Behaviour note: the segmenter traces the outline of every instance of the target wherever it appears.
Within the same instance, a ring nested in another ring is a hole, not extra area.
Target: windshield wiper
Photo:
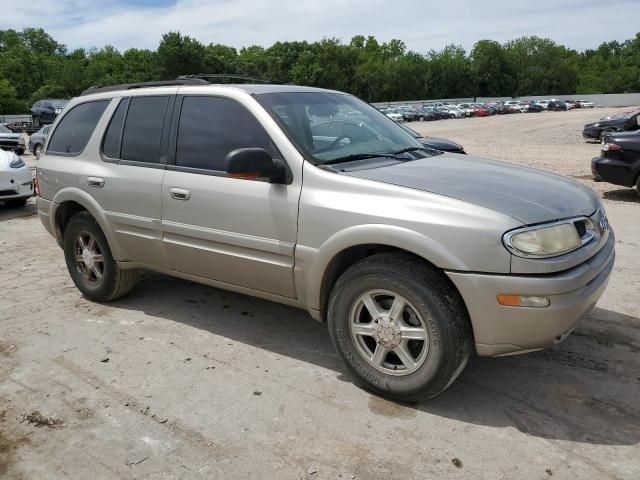
[[[426,147],[408,147],[392,153],[394,154],[392,155],[398,155],[415,151],[424,151],[440,153],[442,153],[437,150],[432,148]]]
[[[390,158],[398,160],[405,160],[405,158],[397,156],[399,154],[375,153],[360,153],[358,154],[353,154],[328,160],[320,163],[323,165],[328,165],[347,162],[375,158]]]

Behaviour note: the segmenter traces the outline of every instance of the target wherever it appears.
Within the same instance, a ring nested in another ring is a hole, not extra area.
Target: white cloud
[[[370,0],[364,1],[334,0],[298,0],[293,2],[248,0],[178,0],[173,5],[154,7],[129,5],[126,0],[104,0],[100,3],[84,0],[41,0],[35,9],[26,9],[22,0],[3,0],[0,29],[40,26],[70,48],[113,45],[122,50],[131,47],[156,49],[163,33],[171,30],[190,35],[205,43],[221,43],[238,47],[256,44],[268,46],[279,40],[318,40],[324,37],[338,37],[346,42],[355,34],[374,35],[383,41],[393,38],[403,39],[409,48],[423,53],[431,49],[439,49],[450,43],[461,44],[469,50],[478,39],[489,38],[504,42],[523,35],[536,35],[550,38],[575,49],[594,48],[603,41],[631,39],[639,30],[640,4],[637,0],[612,0],[605,2],[590,0],[537,0],[495,0],[491,1],[461,0],[446,2]]]

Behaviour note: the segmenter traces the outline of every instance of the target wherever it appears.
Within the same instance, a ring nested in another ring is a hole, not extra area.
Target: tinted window
[[[103,152],[107,157],[114,158],[120,158],[120,151],[123,127],[125,116],[129,102],[129,99],[122,99],[111,119],[109,126],[107,129],[103,142]]]
[[[168,96],[146,96],[131,98],[123,134],[120,158],[127,160],[154,163],[158,162],[160,143],[165,113],[168,101]]]
[[[77,154],[83,151],[87,144],[96,126],[109,102],[108,100],[99,101],[84,103],[73,108],[64,116],[55,130],[49,143],[47,151],[52,152]]]
[[[267,149],[273,157],[277,156],[277,152],[266,132],[251,113],[238,103],[229,99],[212,97],[185,97],[182,106],[177,142],[176,165],[180,166],[222,171],[226,155],[234,149],[254,147]]]

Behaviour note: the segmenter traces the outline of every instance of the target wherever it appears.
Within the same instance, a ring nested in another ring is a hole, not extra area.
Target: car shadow
[[[15,207],[7,205],[5,202],[0,201],[0,222],[5,221],[17,219],[23,219],[30,218],[37,215],[36,203],[35,202],[35,197],[28,201],[26,205],[22,207]]]
[[[373,413],[402,416],[412,409],[465,423],[498,428],[511,428],[536,437],[606,445],[632,445],[640,442],[640,381],[637,356],[640,351],[640,319],[608,310],[596,309],[565,342],[543,351],[526,355],[488,359],[473,357],[459,379],[446,391],[437,398],[411,405],[401,404],[371,396],[370,407]],[[335,371],[339,380],[351,382],[350,378],[334,350],[325,324],[314,321],[302,310],[255,298],[152,273],[145,273],[132,294],[109,305],[119,308],[142,311],[149,315],[185,324],[229,339]],[[611,325],[623,325],[633,330],[628,336],[610,335],[599,327],[604,318]]]
[[[620,188],[618,189],[605,191],[602,195],[605,199],[609,200],[625,202],[634,203],[640,203],[640,196],[634,189],[628,188]]]

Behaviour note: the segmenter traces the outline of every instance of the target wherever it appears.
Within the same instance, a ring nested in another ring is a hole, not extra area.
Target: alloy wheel
[[[386,290],[369,290],[358,298],[351,309],[349,323],[352,338],[361,356],[373,367],[383,373],[396,376],[408,375],[419,369],[426,359],[429,349],[429,335],[426,323],[417,310],[407,299],[396,293]]]
[[[85,231],[78,234],[74,243],[74,256],[77,269],[87,283],[92,286],[96,286],[101,283],[104,275],[104,257],[100,248],[95,238],[89,233]]]

